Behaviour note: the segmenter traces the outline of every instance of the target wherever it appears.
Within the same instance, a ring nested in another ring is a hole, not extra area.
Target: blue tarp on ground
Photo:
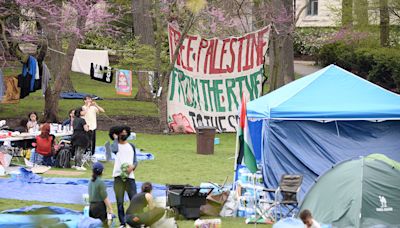
[[[58,203],[75,204],[84,204],[82,195],[88,192],[88,187],[89,179],[69,178],[49,178],[33,177],[37,174],[29,175],[22,173],[24,174],[18,176],[16,179],[11,178],[7,179],[0,179],[0,198],[37,201]],[[165,185],[153,184],[153,195],[156,197],[166,195],[166,189]],[[115,194],[113,190],[113,180],[104,180],[107,187],[107,192],[111,202],[115,202]],[[142,182],[137,182],[137,191],[140,192]],[[128,200],[127,196],[125,200]]]
[[[316,178],[336,163],[352,158],[373,153],[382,153],[395,160],[400,161],[400,144],[398,140],[400,136],[400,96],[384,89],[334,65],[331,65],[319,71],[288,84],[266,95],[248,103],[247,108],[247,114],[249,121],[250,134],[253,144],[256,158],[261,161],[266,186],[270,188],[277,187],[282,174],[293,173],[305,175],[301,190],[303,195],[314,182]]]
[[[103,99],[95,95],[85,94],[87,93],[70,92],[61,92],[60,94],[60,98],[65,99],[82,99],[86,96],[89,95],[91,96],[93,100],[101,100]]]
[[[60,225],[65,225],[70,228],[74,228],[78,227],[83,228],[90,228],[101,227],[102,224],[100,220],[86,217],[83,217],[81,212],[61,207],[33,205],[28,207],[21,208],[8,210],[1,212],[0,217],[0,227],[11,227],[9,228],[18,227],[31,228],[37,227],[37,223],[46,224],[48,228],[50,225],[60,227],[66,227]]]

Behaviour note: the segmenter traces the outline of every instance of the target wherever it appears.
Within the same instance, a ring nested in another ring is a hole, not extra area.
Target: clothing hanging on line
[[[43,96],[44,96],[48,86],[49,82],[51,79],[51,75],[49,70],[46,64],[43,61],[42,68],[42,73],[41,82],[42,92]]]
[[[8,76],[10,77],[5,77],[3,78],[5,87],[5,92],[2,100],[1,103],[4,104],[18,103],[20,98],[20,88],[18,88],[18,80],[17,78],[13,76]]]
[[[112,67],[102,66],[98,64],[91,63],[90,72],[91,79],[108,83],[112,83],[113,77],[113,69]]]

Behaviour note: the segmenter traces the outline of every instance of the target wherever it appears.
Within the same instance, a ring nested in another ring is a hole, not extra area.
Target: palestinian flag
[[[244,159],[244,163],[251,172],[254,173],[257,171],[257,166],[250,135],[246,113],[246,102],[244,94],[242,96],[242,101],[240,115],[240,121],[237,132],[240,148],[239,146],[239,151],[237,160],[237,164],[241,164]]]

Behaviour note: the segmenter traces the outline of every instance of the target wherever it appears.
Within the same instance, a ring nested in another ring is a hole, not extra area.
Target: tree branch
[[[307,0],[305,5],[301,8],[296,16],[294,23],[294,25],[296,25],[298,21],[299,20],[301,15],[306,8],[310,5],[310,0]]]

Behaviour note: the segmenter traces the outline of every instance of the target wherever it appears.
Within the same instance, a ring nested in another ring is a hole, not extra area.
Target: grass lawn
[[[158,116],[157,108],[153,102],[144,102],[132,100],[111,100],[109,99],[122,98],[134,98],[137,92],[137,79],[133,76],[133,92],[131,97],[117,95],[114,87],[114,83],[109,84],[93,80],[92,81],[88,75],[72,72],[71,77],[75,88],[78,92],[94,94],[106,100],[98,101],[99,105],[105,109],[108,116],[125,115],[150,116],[154,117]],[[0,104],[0,118],[25,117],[29,112],[34,111],[38,112],[39,114],[43,113],[44,107],[44,98],[41,89],[21,100],[18,104]],[[82,100],[74,100],[60,99],[59,108],[59,116],[61,120],[67,117],[68,110],[82,106],[83,102]],[[15,75],[15,73],[7,72],[6,70],[5,75]]]
[[[187,184],[198,185],[202,182],[212,181],[221,184],[228,175],[228,182],[232,181],[235,144],[235,134],[219,134],[215,136],[220,138],[221,144],[215,146],[215,155],[200,155],[196,154],[196,135],[163,135],[137,134],[137,140],[132,142],[139,148],[151,153],[155,156],[155,160],[149,161],[141,161],[135,174],[138,181],[149,181],[162,184]],[[82,210],[83,205],[44,203],[40,202],[0,199],[0,210],[15,208],[36,204],[45,205],[53,205],[65,207],[77,210]],[[243,218],[222,218],[222,226],[236,228],[245,226]],[[102,145],[109,139],[106,131],[98,131],[98,145]],[[104,178],[111,178],[113,162],[108,162],[105,166]],[[193,227],[193,221],[178,221],[179,227]],[[90,171],[86,171],[85,173],[77,177],[88,178],[90,175]],[[45,177],[56,176],[44,174]],[[257,225],[263,227],[272,227],[265,225]],[[114,204],[114,212],[116,212],[116,204]]]

